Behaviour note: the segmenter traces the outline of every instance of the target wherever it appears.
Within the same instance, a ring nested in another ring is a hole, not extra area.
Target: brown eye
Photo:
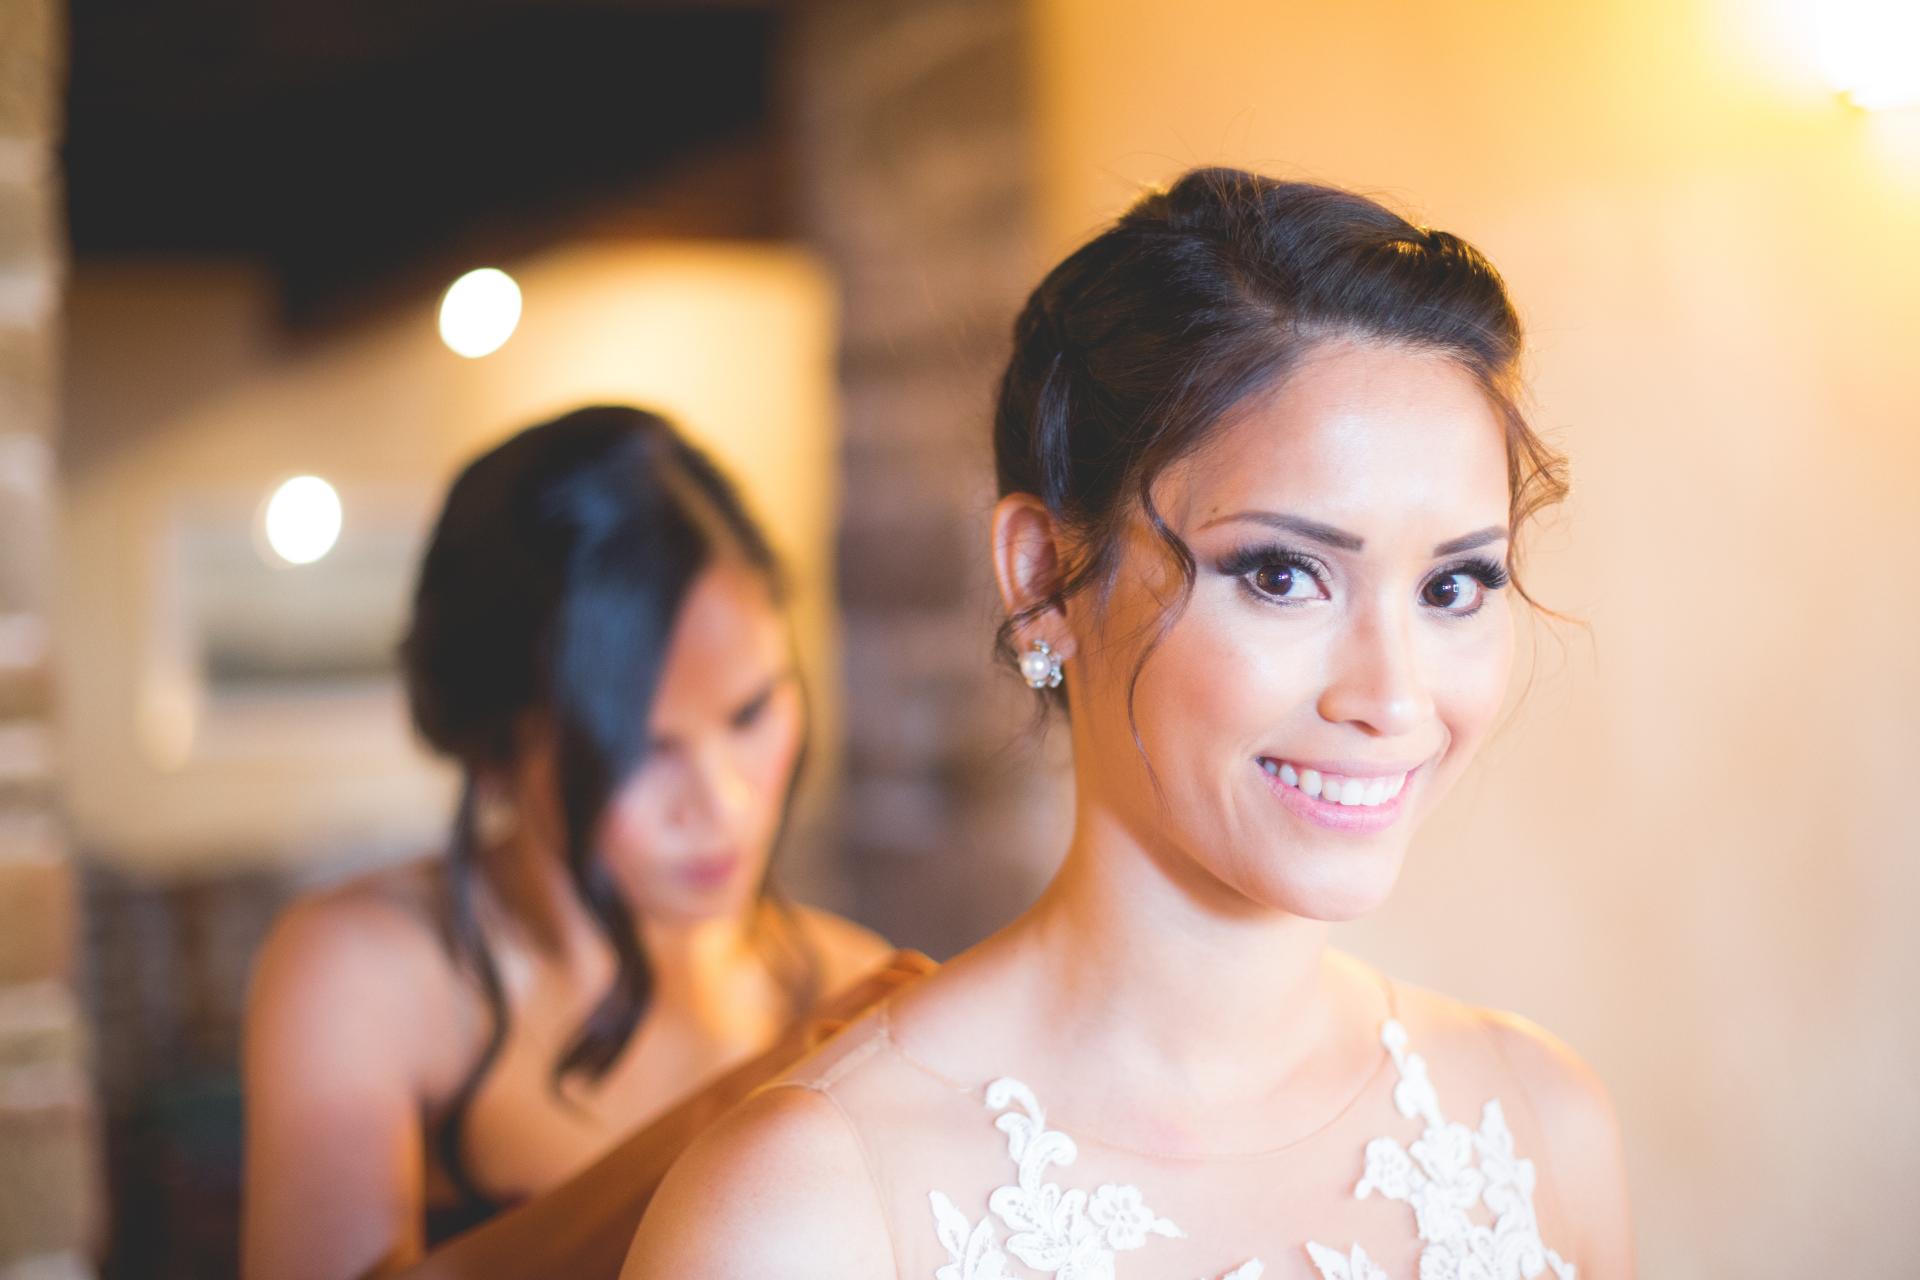
[[[1455,572],[1431,579],[1423,591],[1423,597],[1429,605],[1449,612],[1471,612],[1479,603],[1482,588],[1479,580],[1469,573]]]
[[[1251,585],[1263,595],[1278,599],[1318,599],[1318,585],[1312,574],[1302,567],[1284,563],[1267,563],[1254,570],[1250,577]]]
[[[1265,594],[1285,597],[1289,592],[1297,571],[1287,566],[1270,566],[1261,567],[1254,575],[1254,585]]]

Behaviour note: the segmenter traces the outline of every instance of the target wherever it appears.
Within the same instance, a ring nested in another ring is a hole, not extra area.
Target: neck
[[[654,974],[656,999],[665,1005],[698,1011],[722,1008],[745,968],[757,969],[758,963],[752,945],[752,907],[745,913],[684,922],[643,921],[641,929],[643,943]]]
[[[1159,1086],[1182,1089],[1190,1096],[1224,1099],[1265,1093],[1309,1050],[1327,1014],[1324,975],[1327,924],[1252,904],[1174,849],[1155,848],[1132,832],[1117,814],[1082,796],[1066,861],[1042,897],[1007,937],[1038,975],[1036,1013],[1065,1040],[1093,1049],[1100,1060],[1128,1062]]]
[[[564,850],[540,839],[536,831],[520,831],[489,852],[486,862],[488,886],[506,910],[510,928],[528,947],[598,991],[612,957],[601,927],[580,899],[564,862]],[[635,925],[653,975],[653,1003],[660,1008],[687,1006],[697,1011],[725,999],[747,965],[757,963],[751,941],[757,901],[738,913],[685,922],[657,922],[636,913]]]

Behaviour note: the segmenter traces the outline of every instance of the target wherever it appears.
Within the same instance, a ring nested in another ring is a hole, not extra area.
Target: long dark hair
[[[779,603],[785,586],[775,554],[725,475],[664,418],[637,408],[602,406],[581,409],[522,431],[470,462],[453,483],[425,551],[401,655],[412,718],[423,739],[459,764],[465,776],[451,831],[445,909],[449,946],[482,991],[493,1021],[487,1047],[450,1107],[450,1134],[505,1040],[509,1016],[499,971],[475,912],[480,849],[476,793],[481,776],[509,769],[522,746],[516,735],[529,710],[542,712],[552,728],[567,870],[574,889],[616,957],[614,979],[559,1055],[550,1078],[556,1092],[568,1076],[601,1079],[624,1050],[649,1005],[654,979],[631,911],[597,852],[595,836],[609,801],[643,756],[646,721],[674,623],[693,580],[719,555],[735,556],[762,575]],[[812,1001],[814,958],[796,935],[785,958],[796,1013]],[[791,925],[790,908],[762,882],[761,893]],[[801,770],[798,761],[786,792],[789,802]]]
[[[1017,663],[1013,638],[1025,622],[1091,585],[1110,583],[1119,563],[1122,530],[1137,508],[1192,588],[1196,572],[1192,552],[1155,508],[1151,486],[1165,467],[1198,449],[1245,399],[1278,384],[1318,343],[1341,338],[1401,345],[1445,355],[1475,377],[1504,423],[1510,499],[1510,570],[1520,595],[1518,534],[1528,518],[1566,495],[1565,460],[1532,429],[1520,407],[1521,322],[1498,273],[1480,252],[1450,232],[1418,227],[1374,200],[1337,188],[1274,179],[1230,168],[1201,168],[1140,199],[1116,222],[1058,264],[1034,290],[1015,322],[1012,354],[1000,386],[993,434],[999,493],[1032,493],[1083,551],[1048,598],[1005,620],[995,646],[1003,661]],[[1131,674],[1130,695],[1154,646],[1148,644]],[[1177,621],[1178,604],[1161,616],[1160,637]],[[1064,706],[1064,686],[1047,695]]]

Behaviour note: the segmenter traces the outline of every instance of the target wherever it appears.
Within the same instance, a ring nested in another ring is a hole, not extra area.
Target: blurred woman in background
[[[771,893],[767,874],[803,758],[807,716],[774,555],[727,480],[664,419],[632,408],[582,409],[521,433],[473,461],[454,483],[425,554],[403,656],[413,720],[425,740],[460,766],[464,777],[447,855],[379,873],[298,902],[276,926],[256,966],[244,1058],[247,1134],[244,1271],[252,1277],[341,1277],[383,1273],[413,1262],[433,1243],[564,1180],[690,1089],[762,1049],[830,992],[891,953],[875,934]]]

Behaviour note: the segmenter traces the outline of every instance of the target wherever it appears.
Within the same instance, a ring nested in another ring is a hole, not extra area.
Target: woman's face
[[[738,562],[722,560],[703,571],[690,588],[674,625],[649,717],[648,749],[642,763],[611,799],[600,830],[600,852],[623,894],[644,919],[681,923],[737,912],[755,895],[772,848],[804,733],[804,710],[785,620],[760,573]]]
[[[1162,544],[1137,519],[1106,607],[1079,595],[1068,606],[1075,653],[1068,669],[1080,776],[1149,848],[1171,854],[1182,874],[1263,906],[1332,921],[1373,910],[1393,887],[1409,837],[1474,757],[1504,699],[1513,644],[1504,566],[1509,495],[1501,419],[1471,375],[1444,358],[1403,348],[1340,342],[1322,345],[1275,392],[1246,404],[1203,449],[1166,470],[1153,490],[1163,518],[1190,546],[1198,573],[1189,602],[1144,666],[1132,704],[1160,799],[1127,720],[1128,677],[1182,584]]]

